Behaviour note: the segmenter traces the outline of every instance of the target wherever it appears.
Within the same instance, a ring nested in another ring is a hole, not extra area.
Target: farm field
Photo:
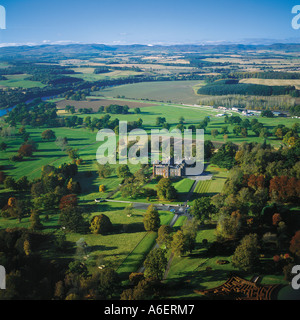
[[[110,97],[114,97],[119,96],[129,98],[157,101],[163,101],[165,102],[170,101],[174,103],[197,104],[198,99],[194,92],[193,87],[202,84],[204,84],[204,81],[194,80],[188,81],[163,81],[140,83],[123,85],[105,89],[101,90],[99,94]]]
[[[28,88],[32,88],[37,87],[42,88],[47,86],[38,81],[26,80],[32,75],[22,74],[20,75],[8,75],[6,76],[7,80],[0,80],[0,87],[13,87]]]
[[[60,110],[64,109],[67,106],[74,106],[76,110],[77,109],[82,108],[92,108],[93,112],[98,112],[99,107],[102,106],[108,106],[112,104],[117,104],[122,106],[126,105],[130,108],[140,108],[152,106],[156,105],[150,102],[149,103],[145,102],[132,101],[117,99],[109,99],[97,97],[88,97],[88,101],[81,101],[67,100],[63,99],[58,101],[55,101],[56,103],[57,108]]]
[[[85,81],[95,81],[111,79],[115,79],[127,77],[132,77],[143,74],[140,72],[130,71],[126,71],[118,70],[106,73],[97,74],[91,73],[89,69],[87,70],[82,70],[82,68],[78,68],[73,70],[80,73],[70,75],[73,77],[82,79]]]

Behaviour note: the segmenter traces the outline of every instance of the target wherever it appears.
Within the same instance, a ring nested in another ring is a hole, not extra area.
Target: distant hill
[[[250,50],[283,51],[288,52],[295,52],[300,51],[300,44],[285,44],[277,43],[279,44],[263,45],[226,44],[218,45],[171,45],[167,46],[157,45],[150,46],[146,45],[122,45],[110,46],[102,44],[78,44],[56,45],[23,46],[13,46],[0,48],[0,59],[6,59],[4,58],[14,59],[28,57],[47,56],[56,57],[60,56],[69,57],[74,57],[74,55],[86,55],[99,54],[99,52],[115,52],[120,53],[125,52],[129,53],[134,52],[174,52],[209,53],[229,53],[240,52]]]

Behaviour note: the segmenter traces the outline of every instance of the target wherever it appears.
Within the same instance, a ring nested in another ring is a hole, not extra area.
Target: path
[[[169,227],[173,227],[173,226],[176,222],[179,216],[178,214],[175,214],[172,220],[169,225],[171,226]],[[145,268],[143,264],[138,270],[137,272],[142,273],[145,271]],[[160,247],[159,246],[156,242],[155,244],[152,248],[151,250],[153,250]]]
[[[186,200],[183,206],[178,206],[177,205],[175,210],[178,209],[177,213],[175,213],[169,225],[171,227],[173,227],[177,220],[178,220],[179,216],[187,216],[188,219],[192,219],[192,217],[188,212],[188,206],[187,204],[194,191],[198,181],[196,178],[190,190],[187,195]],[[165,273],[163,279],[165,279],[166,278],[172,262],[174,256],[173,253],[172,253],[168,261]],[[143,264],[138,270],[137,272],[142,273],[146,270]],[[159,244],[155,243],[151,250],[158,248],[159,248]],[[166,205],[160,205],[158,203],[157,207],[162,207],[164,210]],[[150,204],[140,203],[136,203],[135,204],[144,205],[148,205]],[[174,205],[167,205],[167,206],[171,207],[171,206],[175,207]]]

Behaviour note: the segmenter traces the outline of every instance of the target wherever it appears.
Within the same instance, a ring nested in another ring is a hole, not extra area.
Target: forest
[[[286,95],[290,95],[294,97],[299,97],[300,93],[294,86],[271,86],[255,84],[235,83],[229,83],[221,84],[217,81],[211,84],[201,87],[197,92],[198,94],[207,95],[239,95],[262,96],[269,96]]]

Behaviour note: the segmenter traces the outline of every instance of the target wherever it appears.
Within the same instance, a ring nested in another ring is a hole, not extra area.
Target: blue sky
[[[296,1],[288,0],[249,0],[245,1],[241,0],[209,0],[153,0],[149,1],[139,0],[84,0],[51,0],[47,1],[35,0],[0,0],[0,4],[6,8],[7,30],[0,30],[0,44],[15,43],[29,44],[78,42],[85,43],[126,44],[139,43],[144,44],[199,43],[206,41],[224,41],[241,42],[245,39],[287,39],[300,40],[300,30],[294,30],[291,26],[292,15],[291,10],[294,5],[300,4],[300,0]]]

